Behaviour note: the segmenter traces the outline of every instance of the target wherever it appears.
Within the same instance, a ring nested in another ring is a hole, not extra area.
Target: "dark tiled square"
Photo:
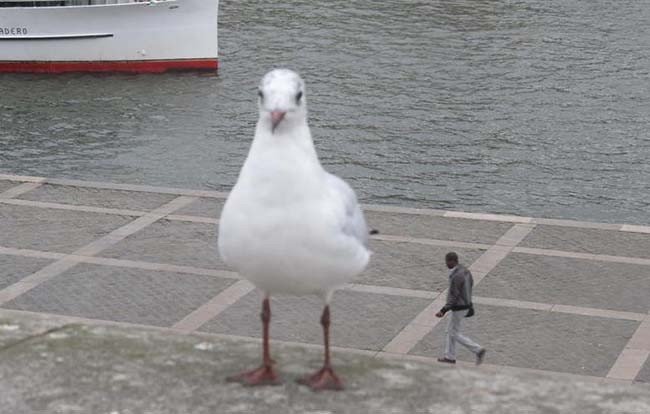
[[[33,249],[69,253],[85,245],[130,222],[134,218],[122,216],[60,210],[21,206],[4,204],[0,204],[0,245],[6,247]]]
[[[649,356],[636,378],[636,381],[640,382],[649,383],[650,383],[650,358]]]
[[[607,230],[539,225],[522,241],[521,246],[585,253],[645,258],[650,258],[650,234],[646,234]]]
[[[38,286],[4,305],[5,308],[60,314],[80,317],[163,326],[170,326],[179,321],[234,282],[233,280],[221,279],[215,277],[146,270],[82,264]]]
[[[115,258],[163,263],[199,267],[225,269],[225,264],[220,260],[217,245],[217,226],[213,224],[160,220],[148,226],[101,253],[101,256]]]
[[[475,289],[475,295],[556,304],[590,307],[623,311],[647,313],[650,309],[650,266],[627,264],[521,254],[511,254],[494,269],[486,277]]]
[[[380,350],[387,343],[413,318],[425,307],[429,304],[430,300],[344,291],[335,293],[331,307],[332,317],[332,345],[375,350]],[[310,297],[278,297],[272,299],[271,310],[272,314],[271,329],[271,337],[280,340],[322,344],[322,330],[319,322],[324,303],[318,297]],[[259,337],[261,333],[260,311],[262,296],[259,292],[255,291],[241,299],[216,318],[201,328],[202,331],[255,337]]]
[[[7,255],[0,255],[0,289],[3,289],[17,282],[23,278],[35,272],[48,265],[53,260]]]
[[[198,198],[198,199],[174,213],[174,214],[198,216],[219,219],[221,214],[221,211],[225,202],[225,199],[203,198]]]
[[[27,200],[77,205],[81,205],[119,209],[142,210],[152,210],[174,199],[174,195],[143,192],[126,191],[118,190],[45,184],[18,197],[18,198]]]
[[[441,247],[414,243],[392,242],[372,240],[369,246],[373,252],[368,269],[355,279],[354,283],[436,291],[441,291],[447,288],[448,276],[444,261],[445,254],[450,251],[456,251],[459,255],[462,262],[469,266],[482,254],[482,250],[463,249],[447,247]]]
[[[433,216],[412,214],[364,211],[370,228],[378,230],[382,234],[455,241],[482,243],[493,243],[501,236],[512,227],[512,223],[505,223]]]
[[[605,376],[639,325],[639,322],[583,316],[550,312],[479,305],[476,317],[465,319],[461,331],[488,349],[486,363],[573,373],[584,375]],[[434,357],[443,355],[447,320],[446,318],[412,350],[412,354]],[[458,344],[458,360],[474,361],[474,355]]]

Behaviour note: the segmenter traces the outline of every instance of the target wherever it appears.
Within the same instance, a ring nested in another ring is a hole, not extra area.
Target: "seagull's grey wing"
[[[343,202],[344,208],[344,215],[341,221],[341,228],[344,233],[359,240],[364,246],[368,246],[368,231],[366,222],[362,211],[357,201],[356,195],[352,188],[344,181],[338,177],[328,173],[328,179],[329,185],[335,196]]]

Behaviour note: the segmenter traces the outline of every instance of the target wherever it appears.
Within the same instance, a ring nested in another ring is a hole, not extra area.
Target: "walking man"
[[[458,254],[451,252],[445,256],[446,265],[449,270],[449,287],[446,305],[435,315],[441,319],[447,312],[451,311],[448,325],[446,341],[446,349],[444,357],[438,359],[439,362],[454,364],[456,363],[456,342],[460,343],[476,355],[476,364],[480,365],[483,361],[486,351],[483,347],[473,341],[460,333],[461,324],[463,317],[470,317],[474,315],[474,311],[471,298],[472,298],[473,277],[470,271],[459,262]]]

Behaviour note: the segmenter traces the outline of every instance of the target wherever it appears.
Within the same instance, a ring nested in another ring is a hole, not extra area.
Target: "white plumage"
[[[262,309],[263,335],[263,364],[260,368],[234,376],[229,379],[248,385],[277,384],[280,380],[274,369],[269,350],[269,329],[271,317],[270,295],[279,294],[315,294],[324,298],[325,304],[321,320],[324,335],[325,357],[323,368],[300,382],[316,390],[328,389],[339,390],[344,386],[331,367],[329,350],[330,302],[333,292],[364,270],[371,256],[367,246],[368,233],[364,217],[354,192],[343,180],[325,171],[318,160],[308,125],[304,82],[295,72],[280,68],[265,75],[259,87],[259,117],[253,142],[238,179],[223,208],[219,225],[218,248],[224,261],[265,293]]]
[[[367,230],[365,221],[354,192],[343,180],[324,171],[318,159],[307,122],[304,84],[298,75],[288,70],[274,70],[264,77],[260,86],[260,116],[252,145],[237,182],[230,194],[222,212],[219,229],[219,251],[224,261],[244,277],[268,294],[320,294],[328,301],[333,290],[349,281],[366,267],[370,254],[367,248]],[[274,129],[270,112],[286,112],[280,123]]]

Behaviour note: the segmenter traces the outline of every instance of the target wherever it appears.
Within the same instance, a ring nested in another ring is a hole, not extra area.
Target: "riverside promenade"
[[[369,270],[334,296],[332,311],[332,341],[339,362],[359,358],[367,365],[400,362],[401,370],[413,363],[414,373],[430,362],[435,375],[478,375],[488,378],[552,376],[568,383],[615,383],[617,387],[637,383],[647,394],[650,372],[650,227],[368,205],[364,208],[369,225],[381,232],[370,239],[374,253]],[[223,377],[253,363],[258,352],[260,295],[249,282],[241,280],[220,261],[215,247],[218,219],[226,194],[218,192],[7,175],[0,175],[0,360],[0,372],[8,368],[2,350],[16,353],[15,338],[22,344],[71,328],[64,337],[107,335],[124,331],[125,340],[135,340],[136,332],[152,344],[173,353],[173,346],[216,354],[220,346],[245,354],[237,364],[223,362]],[[433,316],[444,303],[447,275],[443,260],[445,252],[455,250],[474,273],[477,316],[467,320],[464,331],[489,349],[485,364],[479,369],[471,367],[473,356],[461,349],[458,367],[443,367],[433,361],[442,353],[445,322]],[[290,357],[286,349],[299,349],[316,368],[321,342],[319,299],[282,297],[272,300],[273,318],[271,333],[285,363]],[[386,380],[395,387],[412,380],[387,369]],[[302,368],[291,364],[279,367],[283,373]],[[363,381],[348,371],[347,381]],[[167,345],[158,344],[166,334],[170,339]],[[213,382],[222,378],[212,372]]]

